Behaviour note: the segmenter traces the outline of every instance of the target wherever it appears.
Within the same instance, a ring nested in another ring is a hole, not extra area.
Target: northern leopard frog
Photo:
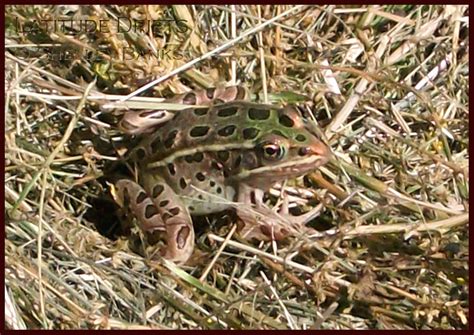
[[[175,112],[170,120],[157,129],[155,123],[146,116],[142,125],[138,114],[125,116],[121,125],[125,132],[134,133],[151,131],[129,154],[128,161],[137,164],[137,182],[125,179],[119,180],[116,184],[118,203],[135,216],[145,231],[165,230],[167,246],[163,253],[165,258],[181,263],[186,262],[192,253],[194,246],[194,232],[190,214],[198,215],[218,212],[231,207],[231,201],[255,202],[256,190],[267,190],[275,183],[290,177],[299,176],[317,168],[328,161],[330,154],[329,148],[319,140],[312,130],[309,123],[294,106],[281,107],[249,102],[242,100],[246,95],[242,88],[232,87],[226,89],[197,91],[179,96],[168,101],[194,105],[209,104]],[[246,217],[249,213],[241,213],[237,212],[240,217]]]

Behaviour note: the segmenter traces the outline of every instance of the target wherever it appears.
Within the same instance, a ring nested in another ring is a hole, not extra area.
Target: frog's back
[[[188,156],[198,152],[219,152],[255,148],[261,138],[269,134],[274,134],[292,140],[304,143],[309,141],[312,136],[305,128],[300,121],[301,116],[294,107],[289,106],[282,108],[270,105],[254,103],[243,101],[234,101],[208,107],[190,108],[176,112],[174,118],[152,134],[151,134],[134,149],[131,156],[136,161],[143,164],[161,161],[163,165],[172,161],[178,157]]]

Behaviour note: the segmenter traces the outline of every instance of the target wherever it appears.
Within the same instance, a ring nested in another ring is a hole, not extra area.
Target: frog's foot
[[[271,209],[263,203],[263,191],[256,189],[245,188],[243,193],[239,193],[239,201],[241,204],[236,207],[237,214],[242,221],[239,228],[241,236],[247,239],[255,238],[261,240],[281,240],[290,235],[296,236],[304,231],[310,232],[313,230],[304,225],[321,213],[322,203],[310,211],[302,215],[296,216],[290,214],[288,209],[289,201],[286,195],[283,197],[283,201],[278,212]]]
[[[262,206],[257,208],[253,208],[249,205],[240,205],[237,209],[237,214],[240,220],[239,229],[240,235],[246,239],[251,239],[253,238],[266,241],[271,240],[282,240],[291,233],[287,228],[291,225],[286,219],[266,206]]]

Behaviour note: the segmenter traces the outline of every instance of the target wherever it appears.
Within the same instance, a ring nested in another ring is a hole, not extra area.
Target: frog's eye
[[[283,158],[286,152],[286,148],[282,145],[277,144],[273,143],[267,143],[262,145],[262,149],[264,158],[268,160],[279,160]]]

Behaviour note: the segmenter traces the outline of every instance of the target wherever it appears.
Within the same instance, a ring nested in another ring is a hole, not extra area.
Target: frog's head
[[[254,140],[254,146],[242,154],[241,170],[235,177],[241,181],[256,188],[262,188],[284,179],[303,175],[327,163],[331,155],[329,147],[323,143],[313,131],[309,123],[295,107],[289,106],[284,108],[273,110],[267,122],[261,124],[259,134]]]

